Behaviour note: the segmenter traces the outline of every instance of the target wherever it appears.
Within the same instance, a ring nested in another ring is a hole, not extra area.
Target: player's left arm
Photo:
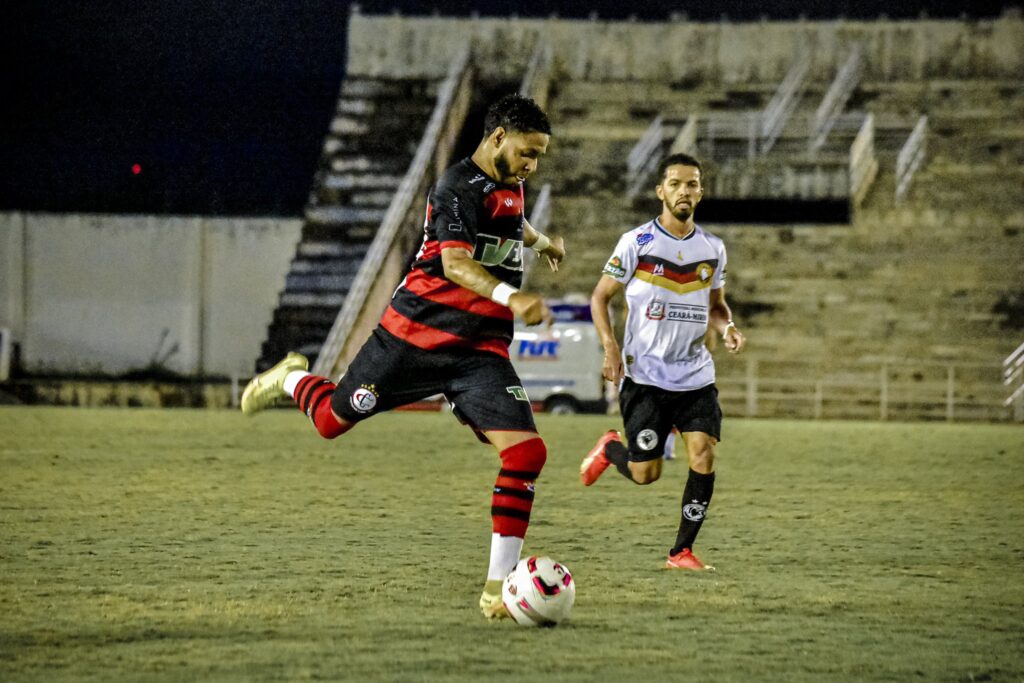
[[[558,271],[559,265],[565,256],[564,240],[561,236],[550,237],[544,236],[531,226],[528,221],[524,218],[523,223],[523,240],[524,246],[531,248],[535,248],[538,254],[545,256],[552,271]],[[536,249],[539,240],[542,241],[547,240],[547,244],[543,244],[543,249]]]
[[[728,351],[736,354],[744,348],[746,340],[745,336],[738,328],[732,319],[732,314],[725,298],[725,286],[710,290],[709,315],[709,327],[720,334]]]

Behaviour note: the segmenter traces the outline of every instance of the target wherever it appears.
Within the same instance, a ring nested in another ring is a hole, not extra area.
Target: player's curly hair
[[[677,165],[696,167],[703,177],[703,171],[700,161],[693,156],[683,153],[675,153],[663,158],[658,167],[658,174],[659,182],[664,179],[665,173],[670,166]]]
[[[490,135],[497,127],[501,127],[508,131],[527,133],[536,132],[551,135],[551,129],[548,117],[533,99],[521,95],[516,92],[502,97],[489,106],[484,123],[484,136]]]

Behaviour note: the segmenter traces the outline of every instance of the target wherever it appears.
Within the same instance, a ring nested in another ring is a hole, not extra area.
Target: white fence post
[[[946,417],[947,421],[953,421],[955,409],[955,366],[951,365],[947,367],[947,380],[946,403]]]
[[[752,417],[757,415],[758,407],[758,399],[757,394],[758,390],[757,371],[757,360],[752,357],[748,357],[747,364],[746,391],[746,417]]]
[[[880,384],[879,413],[879,419],[883,421],[888,420],[888,413],[889,393],[887,364],[882,364],[880,372]]]

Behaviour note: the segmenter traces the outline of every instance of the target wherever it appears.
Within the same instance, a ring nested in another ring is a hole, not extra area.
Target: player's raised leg
[[[353,424],[336,416],[332,409],[332,399],[337,385],[326,378],[313,375],[308,372],[308,360],[302,355],[292,352],[276,365],[251,380],[242,395],[241,408],[243,413],[251,415],[274,405],[280,398],[292,397],[302,412],[307,415],[323,438],[333,439],[351,428]]]

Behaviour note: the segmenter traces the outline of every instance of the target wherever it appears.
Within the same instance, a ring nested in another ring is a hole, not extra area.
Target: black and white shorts
[[[720,440],[722,414],[718,401],[718,391],[714,384],[692,391],[671,391],[648,385],[638,384],[626,376],[621,387],[619,400],[626,433],[630,460],[637,462],[649,461],[662,457],[666,439],[674,426],[681,432],[702,432]]]
[[[357,422],[380,413],[442,393],[452,405],[456,417],[476,431],[536,431],[531,404],[510,361],[494,353],[469,349],[443,349],[425,350],[405,342],[378,326],[353,360],[332,397],[332,408],[335,414],[351,422]]]

